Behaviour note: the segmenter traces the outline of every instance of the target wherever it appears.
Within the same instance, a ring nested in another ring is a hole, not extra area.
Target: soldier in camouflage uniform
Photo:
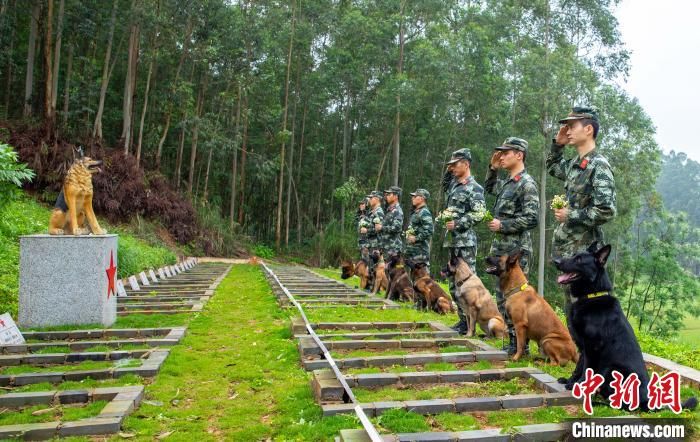
[[[358,249],[359,249],[361,258],[367,262],[369,262],[369,243],[367,233],[362,233],[360,228],[370,226],[371,224],[368,214],[368,210],[367,208],[368,202],[367,198],[365,198],[359,202],[359,207],[355,216],[355,222],[357,226],[358,238]]]
[[[374,280],[376,264],[382,251],[381,236],[380,234],[381,224],[384,218],[384,212],[381,206],[382,198],[382,194],[378,191],[373,191],[368,195],[370,206],[367,216],[370,221],[370,227],[362,227],[359,233],[367,235],[367,243],[369,255],[369,278],[367,287],[371,289]]]
[[[431,194],[425,189],[418,189],[413,193],[411,193],[413,210],[410,217],[409,229],[413,231],[413,235],[406,234],[406,263],[412,268],[417,263],[425,263],[429,273],[430,269],[430,242],[434,230],[433,217],[426,203]]]
[[[401,236],[403,229],[403,212],[399,202],[402,190],[399,186],[392,186],[384,192],[384,196],[387,206],[382,224],[378,227],[382,238],[382,247],[386,260],[399,254],[403,251],[403,244]]]
[[[528,141],[515,137],[508,137],[501,146],[496,147],[486,176],[485,191],[496,196],[493,213],[494,218],[488,225],[490,231],[495,233],[489,252],[491,256],[502,256],[516,250],[522,250],[523,254],[520,261],[521,268],[527,277],[529,270],[529,262],[533,252],[532,242],[529,231],[537,227],[540,207],[538,188],[534,179],[526,172],[524,164],[528,149]],[[505,306],[505,297],[497,280],[495,292],[499,310],[508,326],[509,342],[503,349],[510,355],[515,354],[517,348],[514,326]],[[509,175],[504,179],[498,179],[498,169],[505,169]],[[525,353],[529,347],[525,344]]]
[[[472,227],[483,219],[485,212],[484,190],[475,180],[470,171],[472,158],[469,149],[465,148],[454,152],[448,164],[448,171],[452,176],[451,180],[443,179],[443,183],[447,196],[447,207],[457,213],[452,221],[447,222],[445,226],[447,230],[444,241],[442,246],[449,248],[449,258],[456,257],[462,257],[474,272],[476,272],[475,266],[477,249],[477,239]],[[466,316],[460,307],[458,313],[460,321],[452,328],[462,334],[466,334],[468,328]],[[455,301],[457,289],[453,276],[449,280],[450,293]]]
[[[554,259],[566,258],[586,249],[594,242],[604,240],[601,226],[612,219],[616,213],[615,201],[616,197],[614,175],[608,160],[595,150],[599,125],[597,113],[594,109],[587,107],[574,107],[567,117],[559,121],[562,126],[553,142],[546,163],[549,174],[564,181],[568,206],[560,209],[554,209],[554,215],[558,223],[553,234],[552,255]],[[571,159],[564,159],[563,154],[563,147],[568,144],[575,146],[578,155]],[[571,301],[567,289],[571,286],[565,285],[565,296],[567,317],[570,311]]]

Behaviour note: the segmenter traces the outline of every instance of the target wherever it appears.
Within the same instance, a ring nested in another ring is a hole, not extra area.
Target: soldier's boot
[[[509,328],[508,332],[509,342],[503,345],[501,349],[502,351],[506,351],[509,356],[514,355],[517,351],[517,340],[515,332],[513,328]],[[530,356],[529,345],[529,339],[526,340],[523,352],[523,356]]]
[[[461,335],[466,335],[468,330],[468,324],[467,319],[464,313],[461,309],[462,308],[458,308],[458,312],[459,320],[455,325],[451,327],[452,329]]]

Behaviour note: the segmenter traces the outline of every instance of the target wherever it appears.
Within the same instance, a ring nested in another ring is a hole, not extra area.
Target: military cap
[[[448,164],[452,164],[457,162],[461,160],[466,160],[471,162],[472,158],[470,150],[467,148],[462,148],[452,153],[451,159],[446,163]]]
[[[376,191],[369,192],[371,193],[367,195],[367,198],[377,197],[377,198],[381,199],[383,198],[383,194],[381,192],[374,190]]]
[[[392,186],[385,190],[384,189],[384,193],[391,193],[395,194],[400,195],[402,194],[402,190],[400,187],[396,186]]]
[[[523,139],[515,137],[508,137],[503,143],[502,145],[495,148],[497,150],[505,151],[508,150],[515,150],[527,153],[528,147],[528,142]]]
[[[597,112],[594,108],[590,107],[573,107],[571,112],[568,115],[568,116],[558,121],[560,124],[564,124],[570,121],[584,119],[590,119],[598,122],[598,117]]]
[[[409,195],[414,196],[420,196],[427,200],[428,198],[429,200],[430,195],[429,191],[425,189],[419,188],[414,192]]]

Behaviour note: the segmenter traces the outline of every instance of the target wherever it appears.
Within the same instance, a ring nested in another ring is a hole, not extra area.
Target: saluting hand
[[[500,164],[501,152],[499,151],[495,151],[497,152],[494,152],[491,158],[490,163],[491,168],[497,170],[500,168]]]
[[[566,125],[562,125],[559,130],[556,136],[555,141],[556,143],[560,145],[564,145],[568,144],[568,138],[567,134],[568,130],[568,126]]]

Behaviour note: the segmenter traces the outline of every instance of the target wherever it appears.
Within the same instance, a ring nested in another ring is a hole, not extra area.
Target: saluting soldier
[[[403,229],[403,212],[399,202],[402,190],[399,186],[392,186],[384,192],[384,197],[387,203],[387,208],[384,217],[383,223],[379,226],[378,231],[381,232],[382,242],[382,248],[387,259],[395,256],[403,251],[403,244],[401,236]]]
[[[370,207],[367,216],[370,222],[371,226],[360,228],[360,234],[367,234],[367,243],[369,255],[369,275],[367,288],[372,287],[375,275],[376,264],[382,251],[381,236],[380,234],[381,226],[384,216],[384,212],[381,206],[382,200],[382,194],[378,191],[373,191],[368,195]]]
[[[490,255],[501,256],[516,250],[523,250],[520,262],[521,268],[527,277],[529,270],[529,263],[533,253],[530,231],[537,226],[540,206],[538,188],[534,179],[526,172],[525,161],[528,150],[528,141],[515,137],[509,137],[499,146],[495,148],[486,177],[485,191],[496,196],[493,213],[493,219],[488,225],[489,230],[495,233],[490,249]],[[515,332],[512,321],[505,307],[505,297],[497,280],[495,291],[499,310],[504,318],[508,328],[509,342],[503,349],[510,355],[515,354],[517,349]],[[498,169],[508,172],[504,179],[498,178]],[[527,344],[524,351],[528,352]]]
[[[369,227],[371,224],[368,214],[368,201],[366,197],[359,202],[359,206],[355,216],[355,222],[357,226],[358,238],[358,247],[361,258],[367,262],[369,262],[369,243],[366,231],[363,234],[361,230],[364,227]]]
[[[602,226],[616,216],[616,197],[614,175],[608,160],[596,150],[596,140],[599,129],[598,113],[591,107],[573,107],[569,115],[558,122],[562,125],[553,142],[546,163],[549,174],[564,181],[566,193],[566,207],[554,209],[554,216],[558,223],[553,234],[552,255],[554,259],[566,258],[586,249],[594,242],[603,240]],[[563,158],[563,149],[566,144],[574,145],[577,155],[570,159]],[[569,285],[565,285],[565,297],[567,318],[570,312],[571,302],[568,292]]]
[[[430,242],[434,229],[434,221],[431,213],[427,206],[427,201],[430,197],[429,191],[425,189],[419,188],[415,192],[410,194],[413,209],[410,218],[409,226],[406,236],[406,249],[405,253],[409,267],[413,268],[416,263],[425,263],[428,271],[430,270]]]
[[[449,248],[449,258],[456,257],[462,257],[474,273],[477,250],[477,238],[472,226],[482,220],[485,213],[484,191],[471,174],[471,167],[472,157],[469,149],[465,148],[453,152],[448,164],[448,171],[452,176],[451,180],[443,179],[443,184],[446,188],[447,198],[447,208],[456,213],[451,221],[446,222],[445,227],[448,231],[442,246]],[[465,335],[468,329],[466,316],[462,309],[458,307],[459,322],[453,326],[453,330]],[[456,302],[456,284],[453,276],[449,280],[449,287],[452,297]]]

